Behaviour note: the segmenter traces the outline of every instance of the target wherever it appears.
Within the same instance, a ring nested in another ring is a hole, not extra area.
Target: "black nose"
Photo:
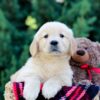
[[[50,44],[54,46],[55,46],[59,43],[56,41],[51,41]]]
[[[78,55],[83,56],[85,53],[85,51],[83,50],[78,50],[77,53]]]

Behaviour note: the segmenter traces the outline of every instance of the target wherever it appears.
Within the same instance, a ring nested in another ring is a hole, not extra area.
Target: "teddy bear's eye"
[[[61,36],[59,37],[64,38],[64,35],[62,34],[59,35]]]
[[[85,51],[86,50],[89,48],[85,47]]]
[[[43,38],[48,38],[48,34],[47,34],[43,36],[45,37]]]

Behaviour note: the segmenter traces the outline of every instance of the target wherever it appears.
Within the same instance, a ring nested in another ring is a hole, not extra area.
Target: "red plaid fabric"
[[[74,85],[71,87],[64,86],[58,93],[55,97],[50,99],[51,100],[91,100],[98,94],[100,87],[99,86],[91,85],[87,85],[89,86],[78,84],[80,85]],[[24,82],[19,82],[21,83],[14,82],[13,85],[13,92],[16,99],[17,100],[25,100],[23,97]],[[42,96],[41,91],[37,99],[38,100],[47,100]],[[42,86],[44,85],[39,86],[41,87],[42,90]]]

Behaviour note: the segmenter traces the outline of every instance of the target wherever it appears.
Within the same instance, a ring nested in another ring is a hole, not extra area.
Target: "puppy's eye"
[[[61,36],[59,37],[64,38],[64,35],[62,34],[59,35]]]
[[[43,36],[45,37],[43,38],[48,38],[48,34],[47,34]]]

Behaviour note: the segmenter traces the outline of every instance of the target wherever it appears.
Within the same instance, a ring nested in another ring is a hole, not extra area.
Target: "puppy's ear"
[[[75,39],[74,38],[70,40],[70,51],[69,51],[71,56],[73,56],[74,52],[75,53],[77,49],[77,44]]]
[[[33,39],[33,40],[30,46],[30,52],[32,56],[35,56],[38,52],[39,47],[38,46],[38,42],[35,40],[37,39]]]

